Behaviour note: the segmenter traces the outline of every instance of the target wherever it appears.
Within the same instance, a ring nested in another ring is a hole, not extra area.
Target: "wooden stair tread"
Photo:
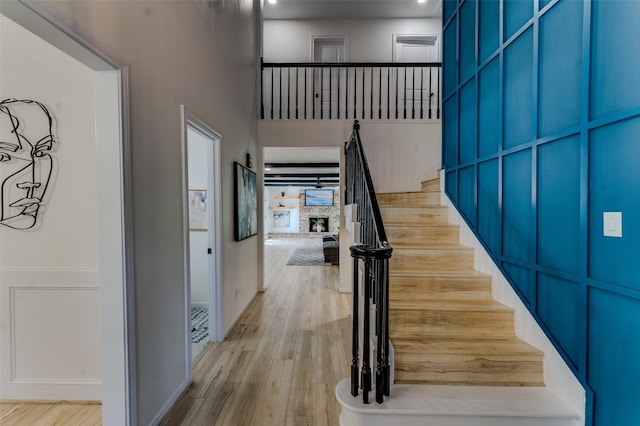
[[[376,195],[414,195],[428,193],[440,193],[440,189],[428,189],[430,190],[412,191],[403,191],[381,192],[376,192]]]
[[[463,278],[476,279],[481,278],[492,279],[491,275],[474,270],[467,271],[426,271],[422,272],[412,271],[389,271],[389,277],[397,277],[418,278],[422,277],[427,278],[447,278],[458,279]]]
[[[402,222],[400,223],[392,223],[388,225],[385,222],[385,230],[390,228],[395,229],[401,229],[414,230],[417,228],[433,228],[454,229],[458,229],[460,226],[444,222],[429,223],[411,224],[407,224]]]
[[[484,312],[488,311],[495,312],[513,312],[513,309],[491,299],[487,301],[483,300],[475,301],[451,301],[447,300],[439,301],[408,301],[394,300],[390,303],[389,307],[391,311],[396,310],[442,311],[455,312]]]
[[[441,251],[442,250],[457,250],[465,252],[472,252],[475,250],[471,247],[465,246],[459,243],[445,241],[438,244],[434,244],[432,247],[426,246],[417,245],[409,243],[403,244],[402,247],[394,247],[394,243],[390,241],[391,246],[394,248],[394,254],[402,253],[408,251],[417,251],[417,252],[429,250]]]
[[[425,205],[421,204],[413,205],[408,205],[404,204],[400,205],[389,204],[387,205],[383,204],[379,204],[379,207],[384,209],[405,210],[409,209],[424,210],[433,210],[443,212],[448,212],[448,207],[440,205]]]
[[[480,339],[476,338],[472,339],[466,339],[459,337],[455,339],[449,338],[434,338],[417,340],[399,336],[391,336],[391,340],[395,350],[399,352],[415,353],[428,355],[431,354],[449,354],[502,355],[527,354],[542,355],[542,351],[517,338],[505,339]]]
[[[397,250],[413,249],[418,250],[454,250],[473,251],[473,248],[468,247],[452,241],[427,241],[423,242],[411,241],[397,241],[389,238],[389,244],[394,248],[394,252],[397,254]]]

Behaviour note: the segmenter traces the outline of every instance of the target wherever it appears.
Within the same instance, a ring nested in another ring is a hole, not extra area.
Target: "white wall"
[[[299,196],[301,187],[265,187],[265,205],[264,209],[265,215],[265,232],[282,233],[295,233],[299,232],[299,225],[300,201]],[[274,211],[285,211],[289,212],[290,225],[287,227],[274,227]],[[289,209],[278,209],[277,207],[280,203],[287,207],[294,207]],[[275,198],[280,196],[283,191],[287,197],[298,197],[296,198]]]
[[[98,233],[94,77],[93,71],[60,51],[7,18],[0,16],[0,99],[11,98],[37,100],[47,107],[54,118],[54,173],[39,218],[40,224],[33,229],[18,231],[0,225],[0,287],[1,307],[0,322],[1,366],[0,399],[68,399],[101,400],[100,281],[98,250]],[[24,117],[27,126],[43,119],[42,115]]]
[[[135,395],[137,402],[138,424],[145,425],[157,421],[187,385],[186,370],[189,362],[185,348],[187,337],[185,306],[181,148],[181,117],[179,105],[183,104],[196,116],[221,134],[222,178],[222,228],[224,329],[228,331],[256,293],[262,275],[258,271],[258,237],[236,243],[233,239],[233,161],[242,161],[248,151],[256,158],[257,76],[261,38],[258,0],[208,2],[203,0],[162,2],[154,1],[117,2],[109,1],[86,2],[47,0],[44,4],[54,12],[68,18],[129,67],[131,164],[133,225],[133,253],[135,312]]]
[[[421,19],[383,19],[341,20],[265,20],[264,25],[264,51],[263,55],[266,62],[312,62],[311,54],[312,36],[346,36],[348,40],[348,51],[347,60],[354,62],[370,61],[387,62],[392,61],[392,42],[394,34],[407,35],[440,35],[442,26],[439,18],[425,18]]]
[[[437,178],[441,163],[441,121],[376,121],[362,120],[360,124],[360,133],[372,175],[373,182],[377,192],[409,191],[419,191],[421,181]],[[344,143],[349,139],[354,124],[350,120],[282,120],[280,121],[259,121],[258,128],[260,141],[263,147],[344,147]]]
[[[208,231],[190,230],[189,234],[190,250],[190,266],[191,304],[203,307],[208,306],[209,300],[209,256],[206,251],[210,247]],[[198,132],[188,127],[187,132],[188,158],[188,189],[207,190],[207,204],[213,207],[212,198],[213,194],[209,185],[209,169],[210,158],[208,145],[212,142]],[[211,209],[207,209],[210,215]]]

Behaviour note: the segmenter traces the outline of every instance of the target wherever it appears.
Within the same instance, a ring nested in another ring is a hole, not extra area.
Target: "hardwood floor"
[[[0,403],[0,424],[3,426],[26,426],[75,425],[90,426],[102,424],[101,407],[100,403],[90,404],[56,403]]]
[[[267,291],[258,295],[231,331],[225,341],[208,345],[194,363],[192,385],[176,404],[161,424],[168,425],[338,425],[339,406],[335,399],[334,390],[337,383],[349,375],[350,355],[350,294],[338,294],[339,272],[338,266],[286,266],[286,262],[297,245],[319,244],[319,240],[301,239],[268,240],[265,249],[265,284]]]
[[[208,345],[194,363],[193,384],[172,409],[161,425],[218,425],[233,426],[256,425],[324,425],[338,425],[339,408],[334,395],[336,383],[349,375],[350,356],[350,294],[338,294],[339,272],[338,266],[285,266],[296,245],[320,244],[317,239],[292,238],[279,240],[268,240],[265,248],[266,266],[265,279],[266,293],[259,293],[224,342]],[[101,404],[0,403],[0,422],[1,426],[49,425],[82,426],[101,425]]]

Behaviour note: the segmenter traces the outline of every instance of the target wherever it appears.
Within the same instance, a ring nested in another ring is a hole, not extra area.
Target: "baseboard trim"
[[[191,383],[185,380],[176,390],[163,406],[158,412],[149,425],[158,425],[170,411],[171,409],[179,399],[189,388]]]
[[[224,337],[225,341],[231,331],[237,324],[244,314],[248,308],[253,302],[257,296],[257,295],[261,293],[262,292],[257,291],[256,292],[246,305],[239,313],[232,323],[230,327],[224,333]]]

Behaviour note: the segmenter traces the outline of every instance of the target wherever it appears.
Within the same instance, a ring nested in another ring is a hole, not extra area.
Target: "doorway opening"
[[[130,188],[128,154],[127,79],[125,67],[104,51],[89,36],[70,29],[70,24],[53,13],[46,5],[16,2],[3,2],[1,10],[3,37],[12,41],[2,48],[3,77],[7,77],[0,99],[17,97],[28,91],[38,94],[36,100],[50,110],[54,117],[55,177],[47,204],[48,214],[40,226],[29,235],[30,247],[28,252],[12,251],[13,257],[2,257],[2,269],[14,273],[13,285],[3,282],[1,292],[14,293],[9,300],[11,306],[0,315],[1,328],[0,343],[3,349],[1,369],[12,373],[1,378],[2,398],[7,400],[102,401],[102,424],[136,424],[135,395],[133,388],[134,367],[131,287],[126,285],[132,275],[131,251]],[[45,61],[53,66],[45,70],[30,66],[30,61]],[[36,70],[32,73],[21,72],[13,64]],[[26,235],[12,232],[11,239],[24,239]],[[18,265],[14,259],[27,259],[31,264]],[[60,229],[65,229],[64,238],[53,238]],[[21,342],[38,342],[38,350]],[[46,340],[33,338],[39,334],[52,336]],[[73,216],[65,207],[73,204]],[[67,148],[55,151],[57,143]],[[47,254],[39,257],[38,250]],[[5,233],[3,243],[9,242]]]
[[[185,213],[185,287],[187,305],[185,310],[187,327],[188,377],[191,377],[191,363],[208,343],[222,340],[222,312],[220,238],[221,220],[220,216],[221,192],[220,149],[221,136],[186,111],[183,106],[184,145],[183,150],[185,173],[184,185]]]

